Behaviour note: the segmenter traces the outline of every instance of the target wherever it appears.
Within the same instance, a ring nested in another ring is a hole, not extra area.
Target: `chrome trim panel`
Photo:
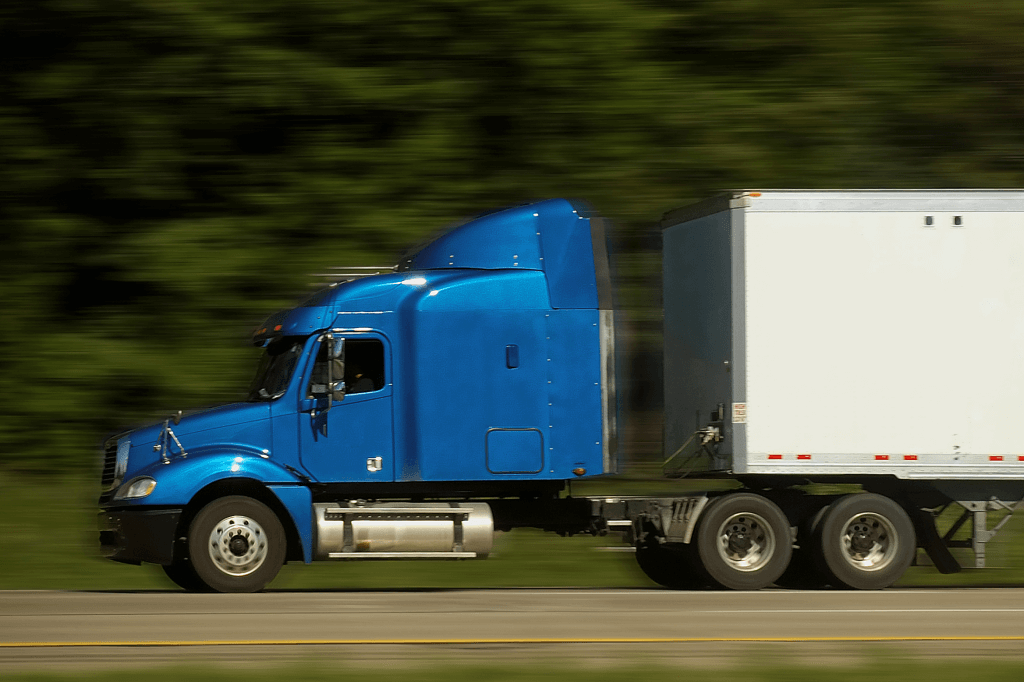
[[[617,402],[614,310],[599,310],[600,327],[599,325],[600,342],[602,420],[602,437],[603,473],[618,473],[617,450],[618,441],[617,424]]]

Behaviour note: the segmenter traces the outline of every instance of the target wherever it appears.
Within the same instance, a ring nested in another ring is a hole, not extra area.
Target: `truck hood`
[[[208,409],[182,417],[179,424],[175,425],[172,420],[170,425],[172,430],[187,450],[191,447],[206,443],[187,443],[183,439],[206,431],[266,420],[270,418],[270,403],[234,403]],[[156,443],[164,424],[160,422],[135,430],[129,434],[133,446],[151,446]]]

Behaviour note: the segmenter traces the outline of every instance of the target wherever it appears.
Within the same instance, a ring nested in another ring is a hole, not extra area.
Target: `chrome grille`
[[[104,443],[104,459],[101,480],[101,488],[105,491],[111,488],[114,482],[117,456],[117,438],[111,438]]]

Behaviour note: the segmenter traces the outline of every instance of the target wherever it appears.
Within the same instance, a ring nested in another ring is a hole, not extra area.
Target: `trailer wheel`
[[[185,591],[192,592],[202,591],[206,586],[199,578],[194,569],[191,563],[188,559],[184,559],[175,562],[169,565],[161,565],[166,576]]]
[[[819,526],[820,557],[828,573],[834,578],[832,585],[856,589],[882,589],[895,583],[903,574],[912,561],[916,548],[916,538],[911,520],[905,510],[892,500],[878,494],[864,493],[844,496],[828,507]]]
[[[765,587],[779,579],[789,563],[792,551],[789,521],[779,507],[764,497],[750,493],[734,493],[716,499],[706,509],[698,524],[697,545],[700,561],[711,579],[723,587],[738,590],[753,590]]]
[[[242,496],[228,496],[211,502],[200,511],[191,524],[188,536],[189,558],[200,581],[216,592],[255,592],[264,588],[277,574],[286,557],[286,538],[282,525],[274,512],[257,500]]]
[[[657,544],[643,544],[636,547],[636,562],[645,575],[658,584],[671,589],[695,589],[703,586],[699,575],[694,569],[688,548],[671,549]]]

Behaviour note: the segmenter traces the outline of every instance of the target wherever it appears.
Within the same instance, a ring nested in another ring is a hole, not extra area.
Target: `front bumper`
[[[137,564],[144,562],[167,565],[172,563],[178,525],[183,509],[121,509],[119,510],[104,510],[99,513],[99,539],[103,555],[111,560],[124,563]]]

